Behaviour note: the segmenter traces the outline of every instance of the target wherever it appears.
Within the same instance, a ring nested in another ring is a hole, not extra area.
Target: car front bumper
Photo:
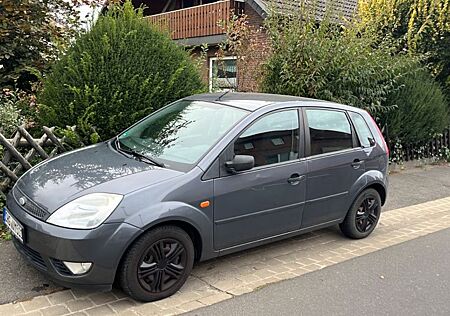
[[[14,238],[12,239],[17,249],[33,266],[47,275],[57,283],[67,287],[84,287],[94,289],[107,290],[111,288],[115,278],[117,268],[124,253],[131,242],[142,231],[138,228],[126,223],[113,223],[103,224],[96,229],[88,230],[67,229],[49,224],[30,215],[20,206],[10,193],[7,199],[7,208],[10,214],[24,226],[25,231],[24,244]],[[64,266],[63,261],[76,262],[92,262],[92,266],[87,273],[80,275],[74,275]]]

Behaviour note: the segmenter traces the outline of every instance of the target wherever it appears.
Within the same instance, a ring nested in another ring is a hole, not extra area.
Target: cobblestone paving
[[[254,291],[268,284],[300,276],[335,264],[450,227],[450,197],[449,197],[383,213],[378,227],[371,236],[363,240],[351,240],[344,237],[335,228],[322,230],[247,251],[199,264],[194,269],[191,276],[183,288],[172,297],[156,302],[144,304],[133,301],[118,291],[99,293],[75,290],[68,290],[34,298],[29,301],[0,305],[0,315],[110,315],[114,314],[127,315],[175,315],[209,305],[246,293]]]

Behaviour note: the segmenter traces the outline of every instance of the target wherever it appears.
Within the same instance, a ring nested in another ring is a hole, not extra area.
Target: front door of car
[[[214,180],[214,241],[215,249],[221,250],[296,230],[300,228],[306,189],[305,184],[306,164],[299,149],[303,147],[299,135],[299,112],[296,108],[268,113],[257,120],[247,128],[241,134],[224,152],[220,158],[221,168],[221,176]],[[235,155],[248,155],[254,157],[255,165],[251,170],[233,173],[226,169],[225,162],[232,160]]]
[[[308,170],[306,183],[307,183],[306,201],[302,224],[302,228],[312,227],[339,219],[345,216],[352,202],[349,193],[356,180],[364,173],[367,153],[359,144],[357,137],[345,111],[320,108],[306,108],[304,112],[306,132],[306,142],[307,166]]]

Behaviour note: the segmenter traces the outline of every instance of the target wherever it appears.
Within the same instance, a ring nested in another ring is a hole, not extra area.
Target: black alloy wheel
[[[378,221],[380,209],[379,205],[375,197],[367,196],[363,201],[357,211],[355,219],[356,221],[356,227],[360,233],[364,233],[371,229]]]
[[[369,188],[360,193],[349,210],[343,222],[339,226],[344,235],[350,238],[357,239],[365,238],[373,232],[380,218],[382,204],[380,194],[375,189]]]
[[[189,235],[181,228],[174,226],[160,226],[145,233],[134,242],[123,258],[118,274],[118,278],[120,285],[126,294],[137,300],[147,302],[163,299],[172,295],[178,291],[183,285],[187,279],[192,269],[194,261],[194,248],[193,243]]]
[[[185,247],[178,241],[172,238],[168,238],[157,241],[149,247],[142,257],[137,272],[139,281],[142,287],[148,291],[154,293],[159,293],[167,290],[179,281],[179,280],[186,268],[187,264],[187,256]]]

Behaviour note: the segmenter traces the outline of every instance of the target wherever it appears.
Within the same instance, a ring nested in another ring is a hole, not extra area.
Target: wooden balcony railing
[[[188,38],[206,36],[224,34],[225,32],[224,27],[230,18],[232,1],[226,0],[179,10],[159,14],[147,17],[153,23],[164,29],[168,29],[173,39],[184,39]]]

